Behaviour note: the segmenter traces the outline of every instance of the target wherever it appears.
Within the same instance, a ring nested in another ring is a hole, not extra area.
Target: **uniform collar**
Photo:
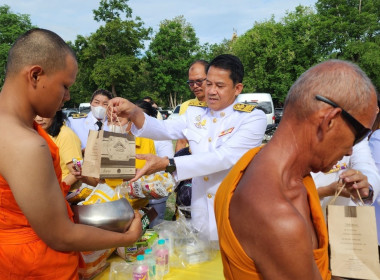
[[[228,115],[232,115],[230,114],[234,111],[233,106],[237,103],[236,100],[232,103],[232,104],[225,108],[221,110],[217,111],[215,111],[210,109],[210,115],[216,118],[222,118]]]

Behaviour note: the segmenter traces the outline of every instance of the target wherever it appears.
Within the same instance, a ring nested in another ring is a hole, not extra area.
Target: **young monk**
[[[20,36],[9,51],[4,85],[0,94],[0,261],[0,279],[78,279],[77,269],[79,259],[77,251],[99,250],[132,244],[141,236],[141,219],[137,213],[129,230],[125,233],[112,232],[89,226],[73,223],[70,208],[63,197],[69,186],[61,182],[61,170],[57,147],[42,128],[33,121],[36,115],[48,118],[52,118],[70,97],[69,88],[75,81],[78,67],[74,53],[66,43],[55,33],[42,29],[33,29]]]
[[[252,149],[241,158],[224,180],[218,190],[215,200],[215,211],[225,278],[242,280],[249,279],[316,280],[332,278],[329,269],[327,228],[323,216],[317,191],[309,172],[329,171],[335,163],[344,156],[352,154],[352,146],[367,135],[375,119],[377,108],[377,98],[374,86],[365,74],[355,65],[344,61],[332,60],[317,65],[304,73],[291,88],[286,99],[283,117],[277,130],[270,142],[262,148]],[[369,187],[356,186],[363,197],[368,196]]]

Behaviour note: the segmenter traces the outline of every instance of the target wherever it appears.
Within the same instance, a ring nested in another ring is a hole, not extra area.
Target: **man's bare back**
[[[222,183],[215,198],[215,210],[225,275],[226,279],[332,279],[329,269],[327,228],[324,219],[317,191],[309,172],[322,171],[326,172],[345,155],[351,155],[353,144],[363,138],[375,119],[377,111],[377,96],[373,85],[366,75],[355,65],[344,61],[332,60],[315,66],[304,73],[295,83],[289,91],[285,104],[283,117],[279,126],[271,141],[260,150],[251,150],[238,162]],[[352,125],[351,118],[355,118],[362,128]],[[321,102],[317,95],[321,95],[327,102]],[[345,114],[342,114],[342,107],[344,103]],[[347,112],[353,116],[347,118]],[[358,89],[353,93],[352,88]]]

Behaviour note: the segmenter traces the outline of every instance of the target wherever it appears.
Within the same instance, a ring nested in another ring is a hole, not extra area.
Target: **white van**
[[[258,105],[265,113],[267,117],[267,125],[270,124],[274,124],[275,122],[274,110],[273,101],[271,95],[268,93],[242,93],[238,95],[236,100],[240,103],[245,103],[254,105]]]
[[[91,109],[91,107],[90,103],[80,103],[79,108],[79,113],[88,113]]]

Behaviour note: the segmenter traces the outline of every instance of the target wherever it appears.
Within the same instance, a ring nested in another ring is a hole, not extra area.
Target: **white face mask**
[[[103,120],[106,114],[106,109],[102,106],[91,106],[91,111],[95,118],[99,120]]]
[[[120,133],[126,133],[127,125],[129,124],[124,125],[120,127],[120,125],[112,125],[114,124],[107,126],[109,127],[109,131],[111,132]]]

